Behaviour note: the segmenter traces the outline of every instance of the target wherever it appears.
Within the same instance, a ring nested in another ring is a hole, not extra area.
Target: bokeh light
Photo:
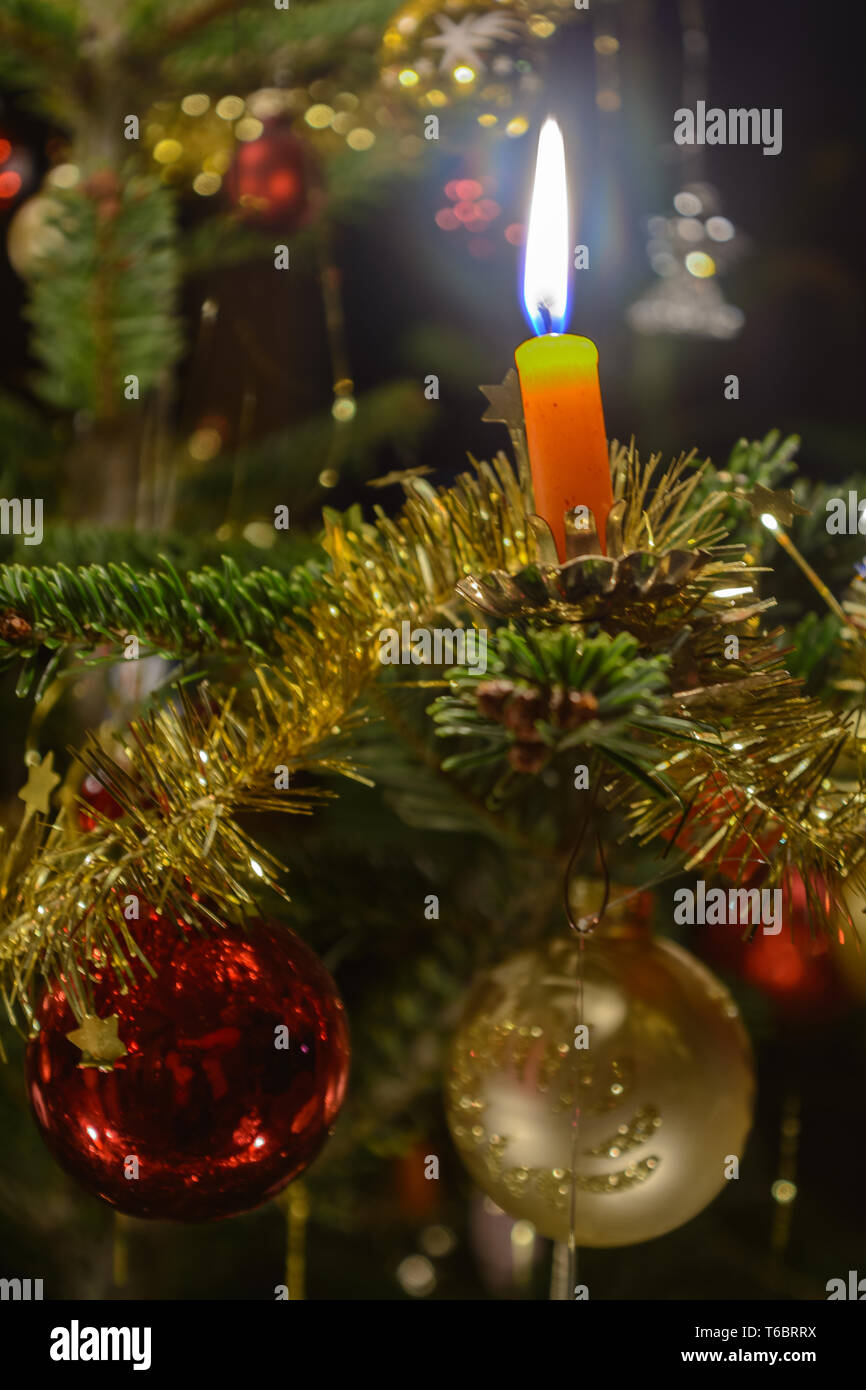
[[[685,265],[690,274],[701,279],[713,276],[716,272],[716,264],[712,257],[703,251],[692,251],[685,257]]]
[[[202,115],[209,109],[210,103],[210,99],[208,95],[203,93],[196,93],[185,96],[181,102],[181,109],[186,115],[194,117]]]
[[[235,137],[241,142],[250,142],[256,140],[263,134],[264,126],[261,120],[253,116],[246,116],[237,122],[234,128]]]
[[[245,102],[239,96],[227,95],[218,101],[215,108],[217,115],[222,119],[229,121],[236,121],[243,115],[245,108]]]
[[[702,212],[702,204],[700,198],[693,192],[685,190],[677,194],[673,199],[673,203],[676,210],[682,217],[696,217]]]
[[[0,198],[5,199],[11,199],[17,196],[22,186],[22,181],[20,175],[13,170],[0,171]]]
[[[183,155],[183,147],[180,141],[174,138],[167,138],[159,140],[153,150],[153,157],[157,162],[165,165],[176,162]]]
[[[398,1282],[405,1292],[414,1297],[424,1297],[431,1293],[436,1285],[436,1275],[431,1261],[424,1256],[415,1254],[407,1257],[400,1264],[396,1272]]]
[[[200,462],[209,461],[218,454],[222,446],[222,438],[220,432],[212,426],[204,426],[195,430],[189,438],[187,448],[191,457]]]

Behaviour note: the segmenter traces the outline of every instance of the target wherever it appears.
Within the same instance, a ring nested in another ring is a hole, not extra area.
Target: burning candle
[[[523,343],[515,353],[524,411],[527,442],[537,513],[550,525],[561,561],[565,559],[564,513],[582,505],[592,513],[603,550],[607,515],[613,503],[608,450],[599,384],[597,348],[589,339],[561,332],[567,320],[570,246],[567,185],[562,134],[556,120],[547,119],[540,133],[528,227],[523,288],[524,306],[537,336]]]

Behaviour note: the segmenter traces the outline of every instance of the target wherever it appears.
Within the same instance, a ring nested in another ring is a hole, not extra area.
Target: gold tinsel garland
[[[242,812],[272,810],[309,813],[324,791],[292,788],[291,776],[361,775],[351,762],[351,730],[364,716],[359,702],[379,669],[377,637],[383,626],[405,619],[428,625],[441,615],[456,627],[473,619],[466,599],[494,588],[512,595],[511,612],[525,622],[579,625],[596,614],[603,630],[636,628],[648,649],[674,650],[671,713],[694,722],[692,738],[661,737],[652,745],[656,766],[680,788],[680,800],[635,799],[635,784],[613,774],[607,790],[612,805],[628,803],[629,832],[642,842],[678,830],[690,801],[712,773],[737,792],[737,810],[709,829],[703,850],[692,859],[710,870],[744,831],[765,817],[780,827],[784,851],[772,871],[778,877],[791,862],[827,884],[825,921],[841,897],[842,879],[860,876],[866,838],[866,808],[860,783],[844,796],[833,792],[830,776],[837,757],[852,746],[851,731],[834,711],[804,696],[758,617],[771,599],[732,608],[719,593],[756,573],[735,547],[726,546],[728,491],[714,491],[695,501],[707,471],[686,454],[662,470],[657,457],[642,465],[634,449],[612,445],[615,508],[609,562],[588,568],[577,603],[569,599],[567,568],[594,554],[592,535],[573,538],[578,553],[560,567],[543,523],[533,515],[526,476],[501,455],[439,490],[415,474],[404,478],[405,507],[395,519],[376,508],[374,522],[353,529],[327,517],[325,544],[332,569],[319,580],[320,596],[285,639],[281,669],[252,667],[250,688],[203,710],[188,699],[168,704],[129,727],[124,758],[112,757],[92,738],[80,760],[112,793],[125,814],[83,833],[68,806],[52,823],[29,806],[0,878],[0,969],[7,1011],[29,1014],[45,979],[64,977],[75,1011],[86,1016],[91,962],[112,959],[122,971],[139,951],[123,915],[124,897],[133,892],[187,920],[191,907],[242,916],[255,907],[255,882],[277,887],[279,868],[236,821]],[[720,636],[734,631],[743,647],[739,660],[719,660]],[[657,572],[666,578],[657,594],[646,578]]]

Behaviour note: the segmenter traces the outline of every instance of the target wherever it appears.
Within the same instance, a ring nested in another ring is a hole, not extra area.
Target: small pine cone
[[[557,726],[562,727],[567,716],[568,706],[568,693],[562,686],[557,686],[553,689],[550,699],[550,721]]]
[[[535,741],[538,737],[534,727],[538,721],[549,717],[550,709],[549,701],[540,693],[534,690],[522,690],[514,693],[508,703],[503,721],[506,727],[524,740]]]
[[[533,774],[538,772],[545,766],[549,755],[547,747],[542,742],[534,743],[520,741],[515,743],[510,747],[508,755],[510,764],[515,771],[524,774]]]
[[[87,196],[97,201],[117,199],[122,187],[121,180],[115,171],[108,169],[102,169],[93,174],[84,182],[83,189]]]
[[[24,617],[11,608],[7,608],[0,612],[0,639],[9,643],[24,642],[32,635],[32,624]]]
[[[121,211],[121,203],[119,199],[115,198],[108,198],[100,200],[97,213],[100,222],[107,222],[116,219]]]
[[[565,729],[572,729],[595,718],[598,712],[598,699],[592,694],[569,690],[561,716],[561,726]]]
[[[480,713],[485,717],[498,722],[502,722],[504,715],[506,702],[513,692],[514,687],[512,682],[502,679],[495,679],[480,683],[476,691],[477,707]]]

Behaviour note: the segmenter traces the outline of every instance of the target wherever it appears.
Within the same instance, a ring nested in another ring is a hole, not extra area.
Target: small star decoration
[[[119,1017],[115,1014],[105,1019],[87,1015],[80,1026],[67,1034],[68,1039],[81,1050],[82,1056],[78,1066],[83,1067],[97,1067],[103,1070],[110,1070],[114,1063],[127,1054],[127,1049],[118,1036]]]
[[[49,811],[49,800],[52,792],[62,779],[53,770],[53,752],[49,752],[41,761],[32,761],[29,767],[27,783],[18,791],[18,797],[24,801],[28,811],[31,815],[37,812],[46,816]]]
[[[479,388],[488,400],[489,404],[482,417],[482,421],[487,422],[503,423],[511,430],[521,430],[524,426],[523,406],[517,371],[512,367],[507,373],[502,383],[498,385],[484,385]]]
[[[774,491],[757,483],[749,492],[741,494],[749,504],[753,518],[758,519],[764,514],[772,515],[781,525],[788,526],[793,522],[795,515],[809,515],[808,509],[798,504],[791,489]]]
[[[409,469],[392,471],[387,474],[377,478],[366,480],[369,487],[381,488],[395,484],[405,484],[415,479],[424,477],[432,473],[433,469],[423,464]]]

